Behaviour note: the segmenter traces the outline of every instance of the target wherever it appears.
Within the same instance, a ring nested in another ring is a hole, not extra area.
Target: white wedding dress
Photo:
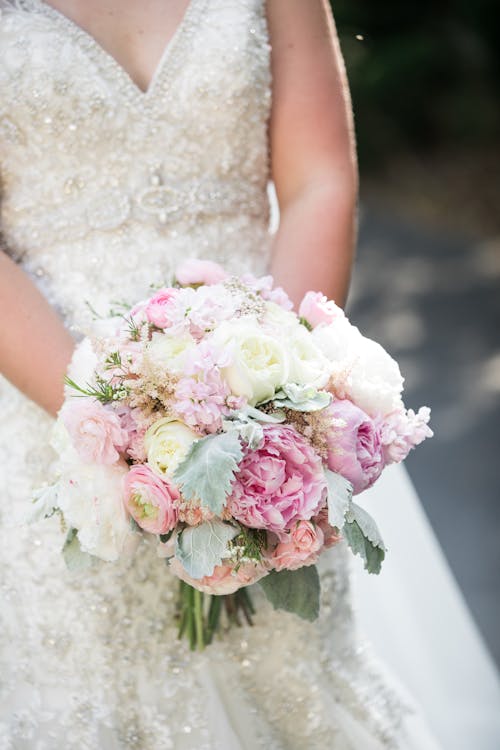
[[[177,640],[173,617],[177,585],[151,547],[145,543],[131,564],[105,564],[79,575],[66,571],[60,550],[64,535],[55,517],[33,527],[17,525],[29,504],[31,488],[44,482],[52,455],[47,442],[52,420],[3,379],[0,384],[1,527],[0,545],[0,750],[383,750],[429,750],[437,747],[424,721],[372,657],[358,635],[351,602],[350,555],[341,542],[321,560],[323,594],[320,620],[311,624],[271,609],[256,587],[256,626],[236,629],[199,655]],[[193,255],[217,260],[234,270],[265,271],[271,242],[267,188],[269,177],[267,123],[271,99],[270,50],[263,0],[192,0],[180,25],[166,49],[149,89],[144,94],[120,67],[86,32],[40,0],[0,0],[0,122],[1,226],[6,248],[29,273],[77,336],[85,332],[93,308],[105,313],[112,300],[135,300],[143,296],[151,283],[160,283],[180,260]],[[367,592],[361,599],[375,621],[379,608],[397,613],[397,590]],[[405,504],[404,495],[384,497],[387,517],[392,503]],[[387,625],[389,641],[398,627],[397,617]]]

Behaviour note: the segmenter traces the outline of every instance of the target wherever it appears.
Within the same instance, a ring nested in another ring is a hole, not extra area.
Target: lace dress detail
[[[169,277],[173,267],[189,254],[217,260],[235,270],[266,270],[271,242],[267,188],[269,179],[268,126],[271,98],[270,50],[264,0],[191,0],[182,23],[168,45],[148,90],[142,93],[123,69],[86,32],[40,0],[0,0],[0,123],[1,227],[6,248],[33,278],[77,336],[86,331],[92,307],[105,313],[111,300],[135,300]],[[2,484],[0,543],[0,750],[133,750],[305,750],[358,750],[407,747],[399,733],[405,709],[379,673],[357,636],[350,604],[348,556],[341,543],[322,559],[323,605],[319,622],[311,624],[271,609],[258,590],[256,626],[236,629],[201,655],[193,655],[176,638],[173,616],[177,584],[146,541],[132,563],[102,564],[80,575],[66,571],[59,551],[64,535],[54,517],[31,529],[15,525],[29,502],[31,488],[43,482],[52,457],[47,441],[52,421],[4,380],[0,381]]]

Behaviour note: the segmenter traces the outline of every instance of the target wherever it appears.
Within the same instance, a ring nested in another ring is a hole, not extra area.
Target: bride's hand
[[[280,224],[273,249],[271,270],[276,282],[285,288],[297,306],[308,289],[321,291],[342,306],[346,300],[356,234],[356,209],[358,181],[353,121],[347,78],[330,8],[326,0],[269,0],[267,4],[272,53],[273,99],[270,126],[271,165],[280,211]]]
[[[74,348],[75,342],[56,313],[26,273],[2,251],[0,251],[0,308],[1,312],[0,333],[0,372],[18,388],[50,414],[55,416],[63,401],[63,379]]]

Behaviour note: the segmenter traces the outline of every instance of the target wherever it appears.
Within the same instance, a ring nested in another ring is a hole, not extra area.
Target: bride
[[[60,551],[63,533],[54,517],[33,528],[20,523],[30,503],[31,489],[44,481],[52,455],[48,442],[51,425],[62,401],[62,379],[77,340],[84,335],[94,310],[106,312],[111,301],[139,299],[187,255],[215,259],[232,270],[270,271],[297,304],[306,289],[319,289],[341,303],[345,302],[354,243],[357,181],[352,122],[345,74],[331,16],[326,0],[49,0],[0,0],[0,122],[1,226],[5,249],[0,255],[1,330],[0,451],[2,458],[0,552],[0,750],[167,750],[370,750],[438,747],[423,718],[357,638],[351,595],[349,557],[340,543],[322,561],[323,602],[320,620],[313,625],[271,608],[258,593],[256,625],[234,630],[202,654],[190,654],[172,627],[176,585],[150,547],[143,546],[132,562],[101,566],[79,575],[66,571]],[[388,642],[398,628],[396,588],[383,590],[365,589],[366,630],[385,611]],[[491,742],[494,678],[471,626],[464,631],[481,659]],[[269,230],[268,182],[273,179],[281,217],[276,233]],[[412,490],[378,503],[405,507]],[[482,748],[470,734],[468,747]],[[390,493],[402,493],[398,479]]]

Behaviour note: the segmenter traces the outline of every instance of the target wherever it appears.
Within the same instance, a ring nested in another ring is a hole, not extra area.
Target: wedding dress
[[[52,454],[48,441],[52,420],[4,379],[0,384],[1,525],[0,534],[0,750],[337,750],[428,749],[437,747],[422,719],[373,658],[358,634],[351,601],[350,555],[341,542],[321,559],[322,603],[320,619],[314,624],[272,609],[257,589],[254,596],[258,610],[255,626],[234,629],[200,655],[176,639],[174,615],[177,584],[152,548],[145,543],[131,563],[105,564],[79,574],[67,572],[60,551],[64,535],[55,517],[34,526],[18,525],[30,503],[31,489],[45,481]],[[234,271],[265,272],[270,250],[267,122],[271,103],[270,50],[263,0],[192,0],[145,93],[139,89],[125,72],[87,33],[41,0],[0,0],[0,122],[1,226],[5,245],[60,313],[76,337],[84,334],[94,311],[106,312],[112,300],[136,300],[167,277],[178,262],[190,255],[218,260]]]

